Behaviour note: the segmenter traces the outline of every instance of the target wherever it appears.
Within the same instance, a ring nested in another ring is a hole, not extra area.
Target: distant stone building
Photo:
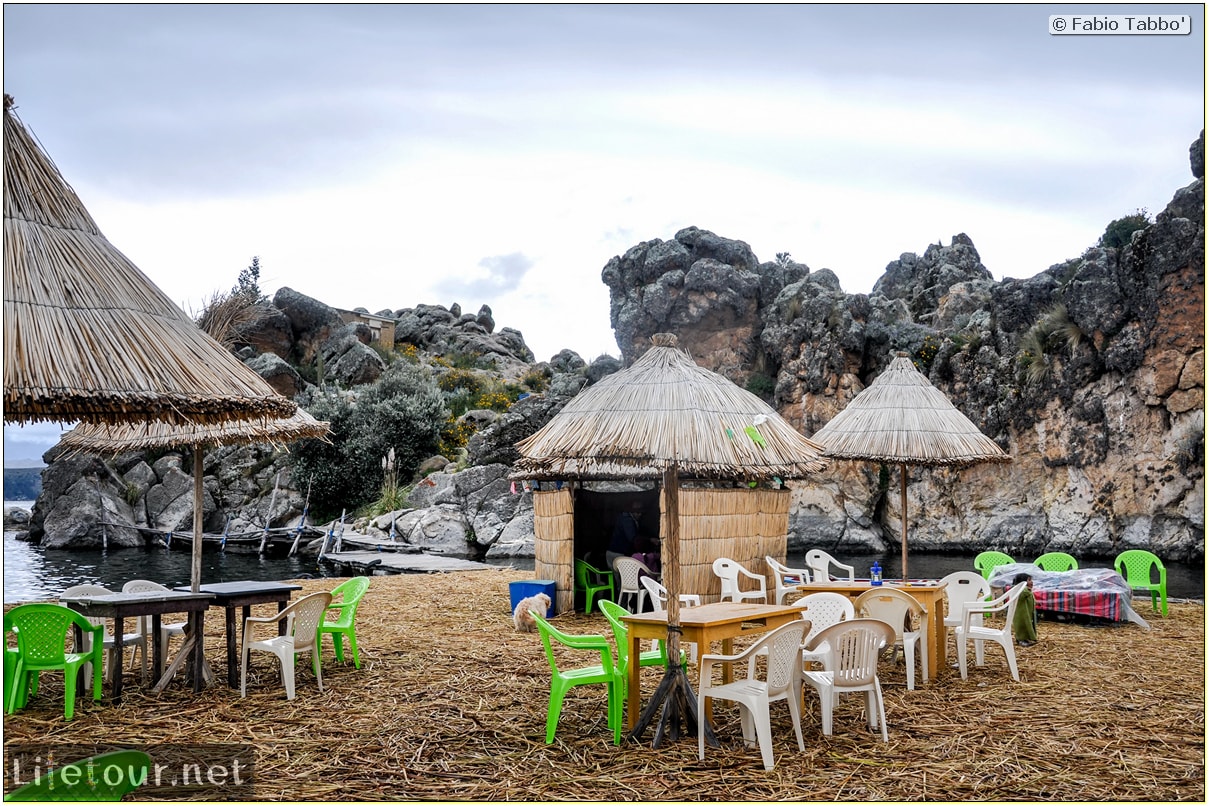
[[[352,311],[340,309],[336,309],[342,320],[345,324],[362,323],[366,325],[371,329],[375,341],[387,347],[393,347],[395,340],[396,319],[390,317],[385,317],[367,313],[362,311]]]

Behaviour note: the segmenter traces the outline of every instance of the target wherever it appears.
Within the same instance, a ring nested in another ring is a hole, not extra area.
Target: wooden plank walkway
[[[322,561],[339,566],[345,566],[360,573],[383,574],[418,573],[429,573],[468,570],[488,570],[496,567],[461,558],[419,553],[402,553],[386,551],[342,551],[325,554]]]

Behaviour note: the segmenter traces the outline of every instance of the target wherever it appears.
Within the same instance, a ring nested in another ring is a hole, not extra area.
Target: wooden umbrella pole
[[[680,585],[678,489],[678,469],[674,461],[663,473],[663,484],[665,501],[664,506],[666,521],[663,550],[665,556],[661,558],[663,583],[668,592],[668,600],[666,604],[668,624],[667,652],[669,665],[677,664],[680,652],[680,614],[679,593]]]
[[[663,553],[664,582],[668,592],[667,612],[668,628],[666,647],[667,665],[664,677],[627,738],[639,739],[661,706],[662,711],[651,746],[658,748],[666,734],[673,741],[679,738],[683,729],[685,736],[696,736],[699,716],[697,709],[696,694],[680,661],[679,584],[679,547],[678,468],[674,457],[672,463],[663,472],[663,516],[664,520]],[[705,739],[712,748],[720,746],[707,719],[704,724]]]
[[[200,592],[202,559],[202,541],[203,479],[203,447],[199,445],[194,445],[194,490],[193,537],[191,571],[191,592],[196,593]]]
[[[908,579],[908,557],[907,534],[907,463],[901,463],[900,468],[901,483],[900,487],[901,499],[901,551],[902,577],[904,581]]]

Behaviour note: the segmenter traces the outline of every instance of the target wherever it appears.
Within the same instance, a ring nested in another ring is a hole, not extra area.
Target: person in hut
[[[1014,614],[1012,628],[1016,643],[1021,646],[1026,647],[1034,645],[1037,641],[1037,621],[1033,588],[1033,579],[1028,574],[1023,573],[1015,575],[1012,585],[1025,585],[1026,589],[1021,595]]]
[[[618,515],[611,537],[609,546],[606,552],[606,561],[610,570],[613,566],[614,559],[631,556],[639,550],[638,543],[642,504],[637,500],[632,500],[627,509]]]
[[[661,573],[661,561],[660,546],[657,540],[650,537],[639,534],[636,539],[635,545],[637,550],[631,556],[644,564],[652,571],[654,578],[658,579]]]

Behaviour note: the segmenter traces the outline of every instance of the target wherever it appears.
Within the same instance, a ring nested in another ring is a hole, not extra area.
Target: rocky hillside
[[[1121,248],[1095,248],[1028,278],[996,281],[966,234],[893,260],[869,294],[848,294],[831,271],[812,269],[785,256],[761,263],[745,243],[690,226],[668,241],[646,240],[609,261],[601,273],[611,297],[610,319],[625,363],[642,354],[654,332],[673,332],[696,360],[771,401],[784,417],[811,436],[885,369],[895,351],[907,351],[934,385],[1014,458],[1010,465],[909,471],[907,520],[912,548],[967,551],[995,548],[1025,557],[1056,549],[1087,557],[1109,557],[1128,547],[1145,547],[1170,560],[1204,559],[1204,209],[1203,133],[1190,150],[1194,182],[1177,191],[1170,204]],[[475,373],[513,393],[505,406],[469,408],[455,418],[465,451],[435,457],[414,469],[429,476],[405,509],[376,524],[388,531],[390,519],[422,548],[470,555],[531,553],[531,504],[503,481],[517,441],[542,425],[582,388],[622,366],[606,356],[590,364],[569,350],[537,363],[518,330],[497,328],[487,305],[472,314],[431,304],[375,312],[396,322],[394,348],[375,345],[366,324],[345,324],[336,310],[285,287],[262,310],[257,326],[246,331],[237,352],[279,390],[306,405],[321,384],[354,394],[376,381],[391,361],[410,360],[436,374],[447,393],[458,393],[454,372]],[[93,541],[100,517],[186,529],[191,505],[178,454],[55,462],[47,469],[31,535],[53,545]],[[896,545],[900,527],[898,468],[838,461],[816,480],[796,484],[790,548],[878,549]],[[248,448],[226,448],[206,456],[207,529],[219,531],[230,513],[236,524],[294,525],[302,514],[306,485],[290,478],[290,458]]]

